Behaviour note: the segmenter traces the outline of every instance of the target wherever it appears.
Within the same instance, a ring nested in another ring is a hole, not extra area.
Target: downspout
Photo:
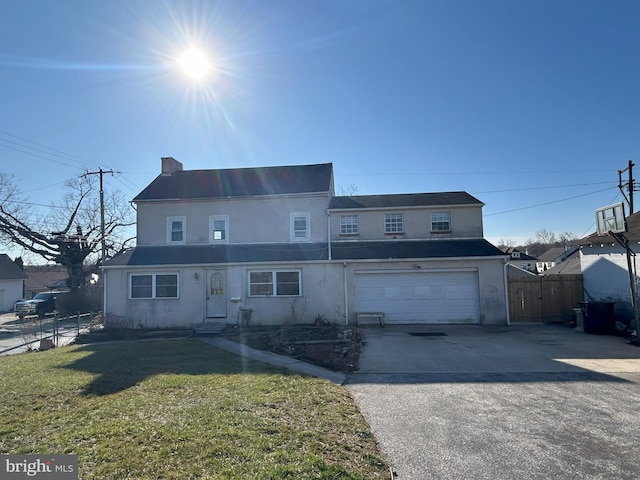
[[[330,261],[332,260],[331,239],[331,228],[330,219],[331,219],[329,210],[327,208],[327,240],[328,256],[328,260]]]
[[[508,280],[508,276],[507,272],[508,264],[508,260],[505,258],[503,266],[503,276],[505,297],[506,319],[506,325],[509,326],[511,325],[509,307],[509,303]]]
[[[347,277],[347,264],[345,261],[343,264],[343,275],[344,295],[345,317],[345,325],[349,325],[349,309],[348,300]]]

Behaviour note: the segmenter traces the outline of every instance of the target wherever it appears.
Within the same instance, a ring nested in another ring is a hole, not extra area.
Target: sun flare
[[[202,50],[192,47],[185,51],[179,58],[178,62],[184,74],[195,80],[201,80],[211,71],[212,67],[210,60]]]

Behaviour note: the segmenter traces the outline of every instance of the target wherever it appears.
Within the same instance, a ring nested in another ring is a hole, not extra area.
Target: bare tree
[[[335,191],[337,196],[352,196],[357,195],[358,191],[358,187],[354,184],[350,184],[347,188],[344,187],[340,185],[336,186]]]
[[[96,253],[101,245],[100,204],[94,178],[82,177],[70,180],[65,184],[67,191],[58,205],[52,205],[51,214],[45,217],[34,216],[15,184],[13,176],[0,174],[0,197],[3,201],[0,205],[0,241],[6,244],[14,244],[48,262],[52,262],[65,266],[69,275],[67,283],[71,289],[76,289],[84,285],[87,272],[104,259],[99,259]],[[105,196],[105,237],[109,239],[115,236],[118,231],[134,224],[132,208],[124,201],[121,193],[117,192]],[[119,242],[108,241],[108,258],[126,248],[134,239],[130,238]]]

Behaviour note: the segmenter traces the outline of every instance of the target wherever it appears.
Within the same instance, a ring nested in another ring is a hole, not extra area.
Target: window
[[[130,299],[136,299],[172,298],[178,298],[178,274],[166,274],[130,274]]]
[[[300,271],[253,271],[249,273],[249,296],[299,296],[301,291],[300,278]]]
[[[385,214],[385,233],[403,233],[403,213],[391,213],[389,214]]]
[[[179,217],[167,217],[167,244],[185,244],[186,217],[183,216]]]
[[[358,215],[341,215],[340,218],[340,235],[354,235],[358,234]]]
[[[229,217],[226,215],[219,215],[215,216],[209,216],[210,240],[211,243],[228,243],[228,231]]]
[[[432,212],[431,215],[431,228],[432,232],[448,232],[451,230],[450,221],[450,216],[449,212]]]
[[[305,212],[303,213],[290,213],[290,237],[291,241],[310,241],[310,217],[309,213]]]

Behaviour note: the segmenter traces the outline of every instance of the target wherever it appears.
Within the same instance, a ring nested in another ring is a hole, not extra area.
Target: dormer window
[[[404,233],[403,220],[403,213],[390,213],[385,215],[385,234]]]
[[[210,243],[228,243],[228,239],[229,233],[228,231],[229,219],[228,215],[216,215],[209,217],[210,233]]]
[[[512,258],[516,258],[514,259],[520,258],[520,252],[516,251],[512,252]]]
[[[451,232],[450,212],[431,212],[431,232]]]

